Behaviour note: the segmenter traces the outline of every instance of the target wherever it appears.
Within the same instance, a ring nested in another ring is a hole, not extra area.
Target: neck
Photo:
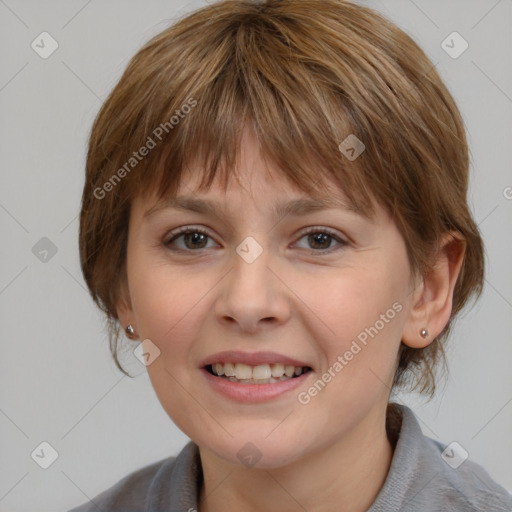
[[[198,512],[224,512],[227,507],[252,512],[264,510],[268,512],[290,512],[302,509],[311,512],[325,512],[335,510],[347,512],[365,512],[373,503],[384,483],[392,460],[393,448],[386,433],[385,412],[380,419],[369,418],[334,443],[310,452],[288,465],[271,469],[247,468],[233,465],[218,457],[210,451],[200,447],[203,481],[199,497]]]

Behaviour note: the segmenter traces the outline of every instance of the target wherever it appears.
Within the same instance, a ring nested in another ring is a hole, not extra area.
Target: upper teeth
[[[268,364],[264,364],[256,366],[251,366],[240,363],[217,363],[212,365],[212,369],[215,374],[219,376],[225,375],[227,377],[235,377],[240,380],[245,379],[253,379],[260,380],[272,378],[279,378],[284,375],[288,377],[301,375],[303,371],[303,367],[297,367],[290,365],[284,365],[279,363],[270,365]]]

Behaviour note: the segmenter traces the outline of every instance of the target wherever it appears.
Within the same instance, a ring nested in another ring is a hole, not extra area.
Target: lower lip
[[[235,383],[225,378],[215,376],[210,373],[203,367],[201,371],[212,388],[217,392],[225,396],[238,402],[247,403],[251,403],[266,402],[293,390],[305,382],[313,372],[311,370],[297,377],[273,383],[261,384]]]

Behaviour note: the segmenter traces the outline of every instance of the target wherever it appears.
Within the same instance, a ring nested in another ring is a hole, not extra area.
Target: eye
[[[164,242],[164,246],[170,247],[177,240],[183,237],[183,241],[186,247],[178,247],[178,250],[187,251],[185,250],[204,249],[207,238],[211,238],[206,231],[200,228],[190,227],[183,227],[172,233],[171,234],[171,238]]]
[[[303,233],[300,239],[307,238],[307,242],[310,247],[314,249],[313,253],[324,252],[329,253],[338,249],[330,247],[333,240],[337,241],[341,248],[349,244],[334,232],[327,228],[317,227],[313,227],[308,229],[305,233]]]
[[[198,250],[207,248],[207,242],[210,237],[207,231],[201,228],[188,226],[180,228],[170,234],[171,238],[164,242],[164,245],[172,250],[185,251]],[[314,249],[311,253],[330,253],[338,249],[332,248],[331,244],[333,240],[339,243],[339,249],[349,244],[334,232],[327,228],[317,227],[312,227],[303,233],[299,240],[306,238],[310,248]],[[175,242],[182,238],[185,247],[181,247]],[[178,247],[173,250],[172,245]]]

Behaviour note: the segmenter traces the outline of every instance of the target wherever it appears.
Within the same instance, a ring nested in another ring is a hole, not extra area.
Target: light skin
[[[143,216],[156,203],[156,196],[136,199],[132,204],[127,251],[127,285],[117,307],[120,323],[133,325],[140,340],[150,339],[162,352],[147,369],[158,399],[174,423],[199,446],[204,479],[198,508],[199,512],[218,512],[227,510],[282,512],[302,510],[360,512],[368,510],[384,483],[394,451],[386,435],[385,418],[400,342],[415,348],[425,347],[443,330],[451,315],[453,290],[462,265],[463,250],[443,239],[434,270],[424,279],[412,275],[403,238],[389,215],[379,206],[375,218],[368,219],[339,207],[297,216],[273,217],[272,208],[278,202],[306,197],[262,158],[253,132],[245,130],[238,162],[242,182],[232,181],[225,193],[216,183],[207,191],[196,192],[200,171],[192,165],[180,186],[179,195],[219,201],[222,207],[214,215],[167,209]],[[265,403],[239,403],[216,392],[208,385],[199,368],[202,359],[223,350],[272,351],[305,361],[313,370],[301,387]],[[350,347],[353,340],[397,302],[403,307],[306,406],[298,402],[297,394],[308,389]],[[250,235],[264,248],[262,254],[250,265],[237,254],[236,247]],[[262,457],[254,467],[246,467],[236,455],[247,442],[255,444]],[[181,236],[165,246],[179,227],[199,227],[207,230],[207,238]],[[343,198],[342,191],[326,184],[323,195]],[[319,237],[325,227],[347,243]],[[311,226],[317,238],[303,234]],[[423,327],[430,332],[426,339],[419,334]]]

